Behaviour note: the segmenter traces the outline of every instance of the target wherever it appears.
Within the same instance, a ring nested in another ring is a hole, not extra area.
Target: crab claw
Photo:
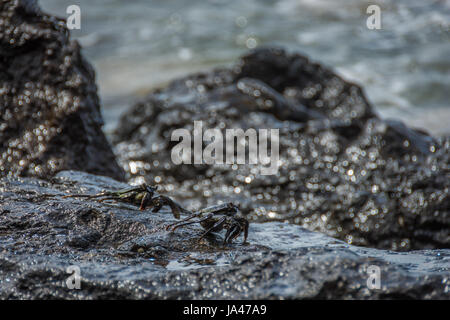
[[[141,211],[145,210],[145,209],[149,203],[152,197],[152,195],[148,193],[145,193],[145,194],[142,199],[139,209]]]
[[[245,244],[247,242],[249,227],[249,222],[246,220],[245,220],[243,228],[244,228],[244,239],[242,244]]]

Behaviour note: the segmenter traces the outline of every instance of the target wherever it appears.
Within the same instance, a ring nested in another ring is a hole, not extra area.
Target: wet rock
[[[215,204],[219,201],[233,201],[240,203],[242,211],[253,221],[286,221],[359,245],[398,250],[433,248],[449,248],[450,241],[449,160],[449,138],[433,138],[424,132],[407,127],[399,121],[381,119],[376,116],[360,87],[344,80],[329,69],[299,54],[286,52],[281,49],[266,48],[253,51],[240,59],[234,66],[188,76],[174,81],[165,88],[153,91],[145,100],[131,107],[123,117],[116,131],[115,144],[116,152],[131,181],[138,182],[144,180],[161,185],[168,194],[184,200],[190,209]],[[279,167],[276,175],[261,175],[261,165],[184,164],[177,165],[171,160],[172,150],[178,142],[171,141],[172,132],[183,127],[193,133],[194,121],[202,121],[203,133],[209,128],[217,128],[225,135],[225,129],[279,129]]]
[[[175,219],[164,207],[161,212],[141,211],[131,205],[74,198],[62,198],[64,194],[87,193],[120,189],[127,185],[108,178],[80,172],[66,171],[59,173],[51,182],[32,178],[0,178],[0,299],[44,299],[53,298],[76,299],[144,299],[281,299],[341,298],[352,299],[392,298],[448,299],[450,278],[450,249],[425,250],[402,253],[354,246],[327,236],[289,223],[274,222],[250,224],[249,244],[243,245],[238,242],[225,246],[220,242],[224,234],[217,234],[197,242],[202,230],[198,225],[187,226],[172,232],[165,231],[164,226]],[[381,278],[379,289],[368,288],[369,268],[379,267]],[[78,267],[80,272],[80,289],[69,289],[67,282],[72,273],[70,266]]]
[[[33,176],[47,178],[62,170],[73,169],[110,176],[123,181],[124,175],[122,170],[116,163],[113,152],[101,129],[103,122],[100,112],[94,70],[81,54],[78,43],[71,40],[64,21],[41,12],[35,1],[31,0],[1,1],[0,8],[0,176]]]
[[[233,78],[236,80],[244,77],[258,79],[266,83],[272,88],[300,104],[304,104],[308,109],[317,111],[326,114],[328,118],[339,119],[345,122],[351,122],[355,120],[368,118],[374,116],[373,111],[359,86],[344,80],[331,70],[318,63],[310,61],[307,57],[297,54],[287,54],[282,48],[264,48],[255,50],[241,58],[233,68],[234,73]]]

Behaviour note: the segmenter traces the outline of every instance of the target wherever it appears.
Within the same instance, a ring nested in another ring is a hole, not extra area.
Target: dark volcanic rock
[[[193,75],[174,81],[166,88],[157,90],[131,108],[123,117],[116,133],[115,145],[122,164],[132,179],[138,181],[143,179],[163,185],[168,193],[186,201],[192,209],[222,200],[238,202],[253,221],[287,221],[301,225],[310,230],[320,231],[353,244],[400,250],[431,248],[448,248],[450,244],[449,156],[450,139],[434,139],[423,132],[409,128],[397,121],[378,119],[359,86],[347,82],[331,71],[299,54],[290,54],[280,49],[259,49],[248,54],[231,67]],[[171,159],[172,147],[178,142],[171,142],[171,135],[174,129],[187,128],[192,132],[194,121],[202,121],[204,130],[211,128],[226,129],[231,128],[280,129],[280,166],[277,175],[261,175],[259,165],[175,165]]]
[[[312,232],[293,224],[274,222],[250,224],[249,244],[243,246],[238,242],[225,246],[221,245],[222,233],[197,242],[202,230],[198,225],[185,226],[172,233],[164,230],[164,226],[175,219],[168,211],[153,213],[149,210],[141,212],[129,205],[114,203],[101,203],[91,200],[61,197],[68,193],[96,193],[105,189],[112,191],[126,186],[109,178],[78,172],[65,171],[58,174],[51,182],[30,178],[0,178],[0,299],[43,299],[54,298],[77,299],[122,299],[126,298],[175,299],[288,299],[335,298],[358,299],[388,298],[449,299],[450,249],[426,250],[402,253],[353,246],[320,233]],[[367,287],[369,266],[380,267],[380,289],[371,289]],[[73,271],[67,271],[70,265],[80,269],[80,289],[68,289],[67,282]]]
[[[94,71],[88,62],[82,57],[78,43],[71,40],[64,21],[41,12],[35,1],[15,0],[17,1],[1,1],[0,6],[0,175],[49,177],[61,170],[74,169],[110,176],[122,180],[124,176],[121,168],[117,165],[112,151],[101,129],[103,124],[100,112]]]

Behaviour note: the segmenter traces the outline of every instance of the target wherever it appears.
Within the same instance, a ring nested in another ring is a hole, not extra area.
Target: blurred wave
[[[107,132],[114,127],[119,114],[138,97],[154,87],[159,86],[176,77],[192,72],[230,63],[247,50],[262,45],[279,45],[306,53],[313,59],[331,66],[347,79],[357,82],[363,86],[370,100],[382,116],[400,118],[410,125],[423,128],[435,134],[450,133],[450,1],[390,0],[375,1],[347,0],[249,0],[245,1],[229,0],[182,0],[176,1],[142,0],[127,1],[115,0],[80,1],[66,0],[40,0],[43,10],[66,18],[66,7],[72,4],[79,4],[82,13],[81,30],[72,30],[72,36],[80,41],[88,58],[96,68],[99,88],[103,104]],[[367,8],[372,3],[381,7],[382,30],[370,30],[366,28]]]

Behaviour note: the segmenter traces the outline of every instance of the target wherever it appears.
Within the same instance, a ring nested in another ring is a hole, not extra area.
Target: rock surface
[[[319,233],[309,231],[299,226],[281,222],[255,223],[250,224],[249,244],[245,245],[237,242],[225,247],[221,243],[222,233],[197,242],[202,230],[198,225],[181,228],[172,233],[164,230],[164,225],[175,220],[167,210],[159,213],[141,212],[131,205],[61,197],[68,193],[96,193],[103,190],[114,190],[127,186],[109,178],[71,171],[58,173],[51,182],[32,178],[1,178],[0,183],[0,299],[43,299],[54,298],[77,299],[128,299],[132,298],[169,299],[268,299],[331,298],[364,299],[383,298],[448,299],[450,295],[450,249],[425,250],[402,253],[354,246]],[[381,289],[368,289],[369,266],[380,267]],[[68,288],[67,283],[72,272],[66,273],[68,266],[80,267],[80,290]]]
[[[127,185],[105,176],[123,180],[124,176],[101,130],[102,122],[92,67],[82,58],[78,43],[70,40],[63,20],[41,13],[35,1],[14,0],[0,2],[0,111],[0,292],[0,299],[94,298],[233,299],[294,299],[335,298],[358,299],[389,298],[448,299],[450,270],[449,138],[434,138],[421,131],[408,128],[398,121],[378,119],[359,86],[347,82],[328,69],[299,54],[290,54],[280,49],[261,49],[251,52],[231,67],[186,77],[150,94],[146,100],[132,107],[123,118],[115,136],[115,147],[132,183],[147,180],[161,185],[164,193],[171,195],[193,210],[208,204],[234,200],[252,220],[248,244],[222,245],[223,233],[198,241],[201,227],[193,224],[169,233],[163,227],[175,219],[167,209],[158,213],[142,212],[131,205],[63,197],[67,193],[88,193],[120,189]],[[195,120],[202,121],[205,128],[280,129],[280,167],[276,175],[261,176],[259,165],[174,165],[171,159],[171,134],[174,129],[191,129]],[[369,289],[368,267],[380,267],[381,289]],[[80,268],[81,289],[69,289],[71,265]],[[423,249],[418,251],[400,252],[360,247],[354,244],[398,250]],[[78,169],[86,172],[66,171],[62,169]]]
[[[450,207],[449,138],[433,138],[424,132],[407,127],[399,121],[379,119],[367,101],[360,87],[344,80],[327,68],[310,61],[304,56],[275,48],[263,48],[251,52],[240,59],[234,66],[205,73],[191,75],[173,82],[165,88],[154,91],[143,101],[135,105],[124,115],[116,132],[115,145],[119,159],[133,182],[144,180],[162,185],[169,194],[183,200],[193,209],[221,201],[236,201],[252,221],[288,221],[358,245],[397,250],[433,248],[450,248]],[[218,128],[223,132],[228,128],[279,129],[280,166],[277,175],[261,175],[260,165],[175,165],[171,159],[172,148],[178,143],[170,140],[174,129],[185,128],[193,132],[194,121],[202,121],[204,133],[207,128]]]
[[[124,172],[117,164],[112,150],[101,129],[103,122],[100,110],[94,71],[88,62],[82,57],[78,43],[71,40],[64,20],[42,13],[38,7],[36,1],[14,0],[0,2],[0,176],[26,176],[49,177],[62,170],[73,169],[110,176],[120,180],[124,180]]]

